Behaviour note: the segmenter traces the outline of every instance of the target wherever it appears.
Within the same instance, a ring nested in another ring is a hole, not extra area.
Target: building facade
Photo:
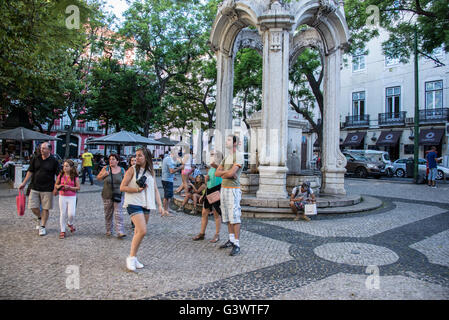
[[[445,65],[437,66],[435,62],[422,56],[419,57],[419,135],[414,133],[415,102],[414,65],[413,56],[408,63],[402,63],[397,59],[388,59],[382,54],[381,43],[386,39],[387,35],[382,33],[379,38],[373,39],[367,44],[368,54],[348,57],[348,62],[343,68],[342,73],[341,102],[340,113],[341,131],[340,142],[342,148],[359,149],[375,149],[389,152],[391,160],[407,157],[413,157],[414,149],[414,138],[419,140],[419,157],[424,157],[425,152],[434,144],[437,148],[439,156],[448,154],[448,134],[449,106],[447,102],[449,98],[448,82],[449,78],[449,55],[440,50],[435,52],[435,56]]]

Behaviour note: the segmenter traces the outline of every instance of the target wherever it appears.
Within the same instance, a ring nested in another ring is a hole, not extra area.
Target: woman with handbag
[[[137,260],[137,252],[142,241],[147,231],[147,226],[150,210],[156,209],[156,201],[158,206],[159,212],[162,216],[164,212],[160,195],[158,190],[152,158],[150,151],[145,147],[139,147],[136,151],[136,165],[131,167],[127,170],[119,190],[125,193],[124,202],[124,206],[127,210],[135,227],[134,235],[131,244],[130,253],[126,260],[126,265],[128,270],[133,271],[145,267]]]
[[[72,234],[76,230],[74,226],[74,221],[76,209],[76,203],[77,199],[76,194],[80,189],[80,182],[78,176],[77,170],[74,162],[70,159],[64,161],[63,167],[63,171],[58,175],[57,180],[55,184],[55,190],[59,191],[60,222],[60,229],[61,229],[59,237],[60,239],[64,239],[66,234],[66,223],[70,230]],[[66,222],[66,215],[68,216],[68,221]]]
[[[215,221],[216,231],[214,238],[210,240],[211,243],[215,243],[219,241],[219,236],[221,225],[220,193],[222,178],[215,176],[215,172],[222,160],[222,152],[216,151],[211,153],[210,168],[206,177],[205,180],[207,187],[205,195],[200,198],[200,203],[203,202],[202,218],[201,223],[201,229],[199,234],[192,239],[195,241],[200,240],[204,240],[206,228],[208,223],[208,217],[212,209]]]
[[[124,232],[124,221],[122,211],[122,194],[120,190],[120,186],[124,176],[124,169],[118,165],[119,161],[119,156],[116,154],[109,154],[109,166],[104,166],[97,176],[97,180],[104,181],[102,195],[104,206],[106,230],[107,237],[112,235],[113,221],[114,219],[115,228],[118,238],[122,238],[126,236]]]

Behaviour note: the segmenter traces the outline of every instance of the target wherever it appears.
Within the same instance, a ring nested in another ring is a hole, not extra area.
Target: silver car
[[[393,162],[393,170],[394,174],[398,177],[405,177],[406,175],[406,166],[407,160],[406,158],[402,158]],[[438,180],[442,180],[443,176],[447,179],[449,176],[449,168],[448,168],[441,166],[437,166],[437,175],[436,179]],[[419,158],[418,163],[418,173],[421,175],[426,175],[427,166],[426,165],[427,161],[425,159]]]

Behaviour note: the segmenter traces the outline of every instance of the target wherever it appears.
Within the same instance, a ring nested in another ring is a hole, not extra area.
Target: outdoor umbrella
[[[170,140],[170,139],[166,137],[161,137],[163,138],[157,139],[155,140],[162,143],[166,146],[174,146],[178,144],[180,142],[178,141]]]
[[[85,143],[88,144],[113,145],[138,145],[142,144],[151,145],[162,145],[164,144],[153,139],[144,137],[127,131],[122,131],[105,136],[93,139]]]
[[[61,139],[45,134],[22,127],[17,127],[17,128],[0,132],[0,139],[9,140],[13,140],[20,141],[20,158],[22,153],[22,141],[39,140],[45,141],[54,140],[61,140]]]

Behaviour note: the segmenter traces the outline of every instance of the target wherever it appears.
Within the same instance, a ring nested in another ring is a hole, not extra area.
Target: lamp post
[[[419,148],[419,87],[418,64],[418,51],[417,28],[415,24],[414,45],[414,69],[415,91],[415,99],[414,132],[414,175],[413,173],[415,183],[418,183],[418,170]]]

